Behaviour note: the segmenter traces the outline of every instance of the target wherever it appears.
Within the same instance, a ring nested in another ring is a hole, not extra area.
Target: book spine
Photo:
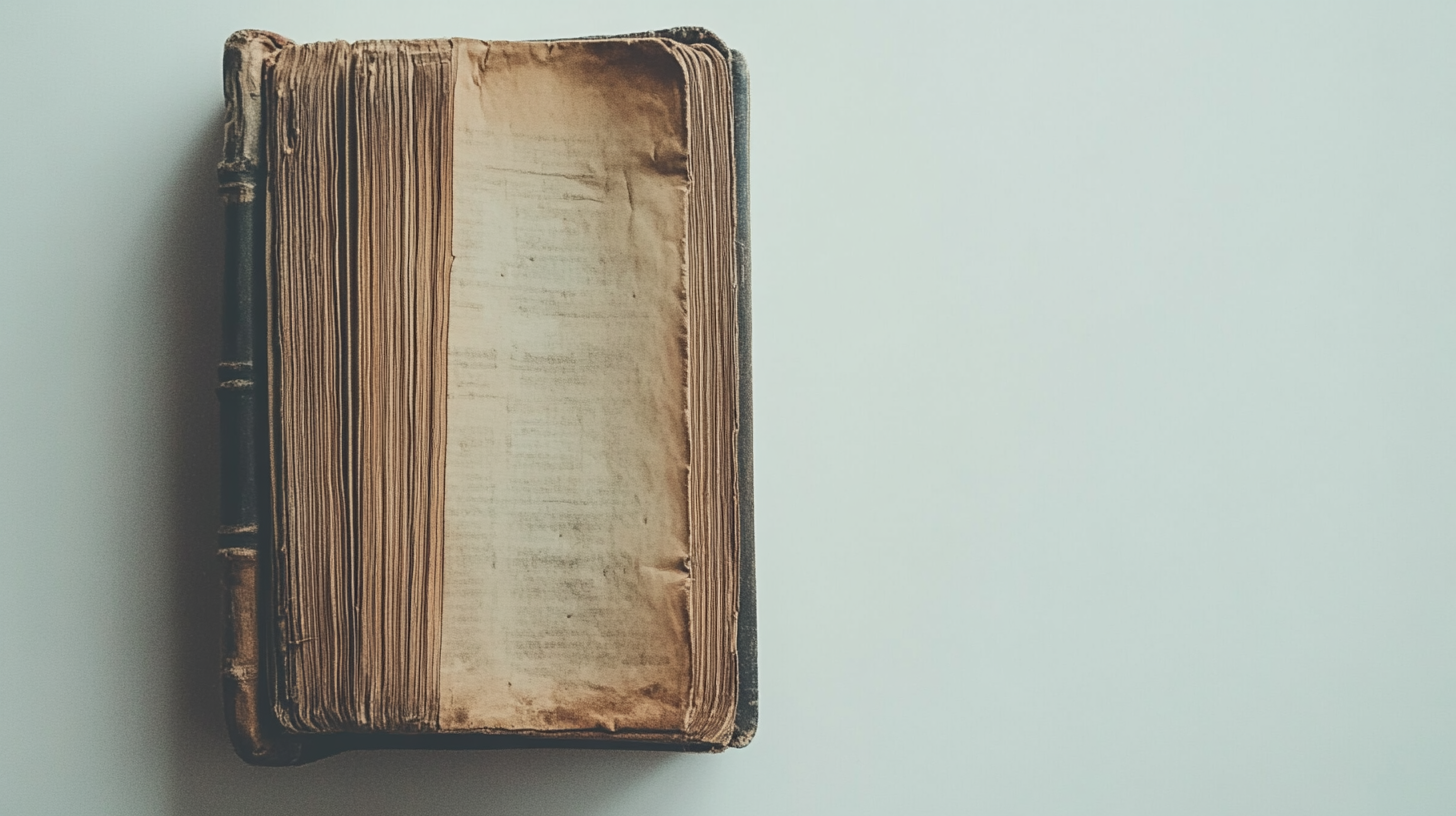
[[[226,104],[223,159],[218,170],[225,223],[222,359],[218,371],[221,477],[219,552],[223,567],[223,614],[222,677],[225,715],[236,752],[254,765],[288,765],[300,761],[300,743],[279,728],[268,701],[263,641],[263,613],[270,606],[259,594],[264,591],[266,570],[267,437],[262,410],[266,403],[262,366],[265,337],[265,181],[263,81],[266,61],[289,41],[269,32],[241,31],[229,38],[224,48],[224,89]]]

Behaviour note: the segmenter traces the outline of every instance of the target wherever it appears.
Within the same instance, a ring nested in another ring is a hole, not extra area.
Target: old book
[[[750,436],[745,66],[741,57],[705,30],[685,28],[612,37],[522,43],[457,39],[296,44],[269,32],[239,31],[225,45],[226,134],[220,174],[227,226],[224,358],[220,368],[223,476],[221,550],[225,571],[224,685],[228,720],[238,754],[257,764],[295,764],[348,748],[574,746],[714,751],[746,744],[757,726]]]

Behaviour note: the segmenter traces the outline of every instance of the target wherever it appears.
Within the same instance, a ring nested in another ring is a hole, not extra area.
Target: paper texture
[[[684,724],[689,676],[686,377],[683,275],[687,171],[682,68],[660,40],[537,43],[456,42],[454,236],[449,318],[444,607],[440,680],[441,730],[681,730]]]

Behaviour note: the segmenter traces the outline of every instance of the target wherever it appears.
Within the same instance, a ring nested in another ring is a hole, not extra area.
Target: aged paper
[[[541,43],[455,42],[453,262],[449,308],[444,611],[440,668],[441,730],[682,730],[689,683],[687,461],[684,275],[687,140],[682,67],[660,40]]]
[[[739,537],[736,495],[738,375],[734,240],[735,236],[730,69],[725,58],[710,45],[674,45],[670,46],[684,68],[689,87],[687,114],[689,136],[688,265],[687,276],[689,462],[688,507],[693,576],[690,598],[692,680],[685,731],[692,738],[721,743],[730,739],[737,706],[736,635]]]
[[[277,716],[294,731],[432,731],[438,719],[438,672],[446,378],[446,298],[450,260],[453,44],[445,39],[396,42],[320,43],[280,51],[270,87],[276,114],[271,118],[271,325],[275,334],[268,370],[274,416],[270,452],[274,473],[281,649],[278,676],[284,692]]]

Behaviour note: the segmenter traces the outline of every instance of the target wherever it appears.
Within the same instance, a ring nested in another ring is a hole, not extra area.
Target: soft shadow
[[[433,813],[540,813],[560,816],[601,811],[659,773],[693,758],[657,753],[540,750],[465,752],[392,751],[346,754],[297,769],[259,769],[244,764],[231,751],[222,717],[218,668],[220,572],[215,558],[218,478],[217,406],[213,391],[219,347],[223,234],[214,171],[219,152],[222,115],[219,105],[180,150],[167,206],[154,225],[162,248],[155,272],[164,300],[166,358],[157,366],[165,372],[160,402],[168,413],[168,495],[161,500],[169,518],[165,554],[169,559],[170,670],[165,673],[169,703],[170,812],[176,814],[349,814],[395,813],[405,810]]]

